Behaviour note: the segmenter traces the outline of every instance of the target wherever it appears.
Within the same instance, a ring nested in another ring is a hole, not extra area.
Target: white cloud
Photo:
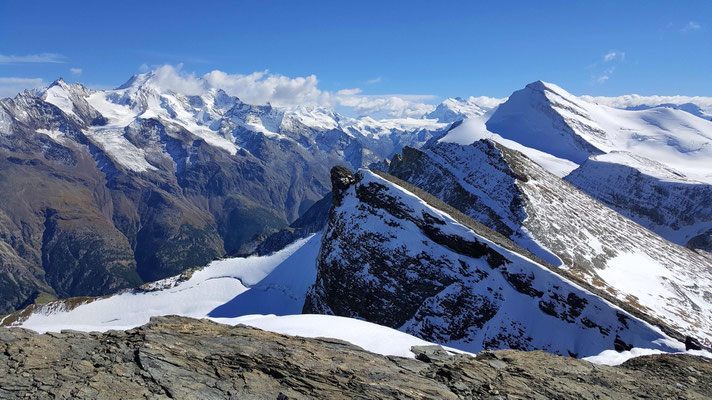
[[[81,75],[83,71],[83,69],[79,68],[70,68],[70,72],[74,75]]]
[[[621,61],[625,59],[625,54],[626,53],[622,52],[611,51],[603,56],[604,63],[605,62],[609,62],[617,60]]]
[[[53,53],[41,53],[39,54],[32,54],[19,56],[15,55],[6,55],[0,54],[0,64],[9,64],[32,63],[65,63],[65,57],[59,54]]]
[[[658,95],[650,96],[641,96],[636,94],[613,97],[597,97],[585,95],[579,97],[589,102],[602,104],[617,108],[624,108],[644,105],[653,106],[663,104],[674,104],[679,105],[689,103],[696,104],[702,108],[712,110],[712,97],[690,96],[674,95],[676,96],[662,96]]]
[[[694,21],[689,21],[681,30],[681,32],[686,33],[700,30],[702,27],[700,24]]]
[[[47,86],[47,83],[40,78],[28,78],[6,77],[0,77],[0,98],[13,97],[24,90],[31,89],[35,89]]]
[[[270,74],[268,70],[253,73],[248,75],[236,74],[230,74],[217,70],[204,75],[203,79],[211,86],[221,88],[230,94],[235,95],[245,102],[255,104],[263,104],[269,102],[275,105],[289,106],[293,105],[324,102],[325,93],[317,88],[318,81],[315,75],[292,78],[276,74]]]
[[[368,84],[376,84],[381,82],[382,80],[381,76],[376,78],[368,80],[367,81]]]
[[[484,96],[475,97],[471,95],[468,99],[468,102],[473,103],[479,106],[487,108],[493,108],[505,102],[509,98],[496,98]]]
[[[216,70],[199,77],[192,73],[188,74],[181,71],[181,66],[164,65],[154,70],[151,82],[164,90],[170,90],[187,95],[194,95],[203,93],[210,88],[219,88],[249,104],[269,104],[286,107],[301,105],[312,105],[339,106],[351,108],[355,114],[372,114],[384,112],[391,116],[421,116],[435,107],[423,102],[435,99],[433,95],[365,95],[360,88],[347,88],[332,92],[318,89],[318,80],[315,75],[291,78],[283,75],[270,73],[268,70],[255,72],[248,74],[231,74]]]
[[[604,84],[611,78],[616,69],[616,65],[617,65],[625,61],[626,53],[624,52],[612,50],[602,56],[602,59],[589,67],[592,68],[592,81],[596,84]]]
[[[170,65],[163,65],[152,71],[151,83],[165,91],[171,91],[187,95],[199,95],[205,92],[208,88],[206,82],[200,78],[196,77],[194,73],[187,74],[181,72],[182,64],[177,65],[179,66],[174,67]]]
[[[362,93],[362,90],[358,88],[354,88],[352,89],[342,89],[336,92],[337,95],[345,96],[356,95]]]
[[[337,94],[333,96],[336,104],[347,107],[351,107],[356,114],[363,115],[375,114],[381,112],[385,112],[392,117],[419,117],[431,111],[435,108],[433,105],[423,103],[423,101],[433,100],[436,96],[428,95],[379,95],[341,94]]]
[[[610,66],[612,67],[606,68],[596,79],[597,84],[602,84],[609,80],[612,75],[615,71],[615,66]]]

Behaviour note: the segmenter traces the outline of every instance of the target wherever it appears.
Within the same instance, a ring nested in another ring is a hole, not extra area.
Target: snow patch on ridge
[[[699,356],[712,359],[712,353],[702,350],[690,350],[671,353],[664,352],[657,349],[638,348],[634,348],[628,351],[618,352],[614,350],[606,350],[597,355],[583,358],[582,359],[593,363],[614,366],[619,365],[633,358],[642,356],[660,354],[685,354],[695,356]]]
[[[386,356],[396,356],[414,358],[415,356],[410,350],[412,346],[425,346],[433,344],[403,332],[390,328],[364,321],[355,319],[328,315],[304,314],[298,315],[275,316],[271,315],[251,315],[235,318],[210,318],[216,322],[232,325],[242,324],[269,331],[287,335],[315,338],[324,337],[342,340],[360,347],[368,351]],[[447,350],[462,353],[462,351],[453,350],[446,347]]]

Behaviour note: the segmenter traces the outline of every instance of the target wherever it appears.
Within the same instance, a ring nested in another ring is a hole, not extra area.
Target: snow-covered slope
[[[712,97],[692,96],[642,96],[633,94],[614,97],[608,97],[580,96],[581,99],[594,104],[602,104],[611,107],[630,110],[643,110],[653,108],[662,107],[678,109],[708,120],[712,120]]]
[[[538,81],[528,85],[523,89],[512,94],[507,101],[498,107],[486,124],[488,130],[522,145],[540,150],[557,157],[567,159],[579,164],[585,161],[589,156],[615,151],[626,151],[658,161],[697,180],[712,183],[712,171],[708,168],[712,163],[712,122],[680,110],[662,107],[636,111],[618,109],[581,100],[555,85]]]
[[[4,325],[20,326],[42,332],[66,329],[106,331],[112,329],[126,329],[146,324],[152,316],[173,314],[198,318],[211,317],[229,318],[252,314],[270,314],[281,315],[298,314],[301,310],[307,288],[313,283],[316,272],[315,261],[320,243],[320,234],[299,240],[281,251],[269,256],[226,259],[215,261],[203,268],[177,276],[148,284],[138,289],[102,298],[81,298],[62,300],[39,306],[34,306],[15,314],[0,323]]]
[[[658,162],[626,152],[612,152],[607,154],[591,157],[564,179],[578,188],[627,217],[675,243],[693,248],[700,248],[710,251],[712,248],[704,246],[704,241],[698,242],[699,238],[712,232],[712,185],[692,180],[681,173]]]
[[[467,146],[451,143],[438,143],[424,150],[407,149],[390,163],[388,172],[419,187],[509,238],[543,259],[568,271],[594,286],[683,332],[711,343],[712,335],[712,255],[695,252],[667,241],[602,204],[546,170],[521,153],[488,141],[480,141]]]
[[[559,354],[582,356],[598,354],[605,348],[625,349],[631,346],[648,348],[675,346],[657,329],[635,318],[528,257],[527,253],[505,239],[424,193],[414,194],[415,187],[407,188],[367,170],[361,170],[354,176],[344,169],[334,168],[332,174],[334,205],[317,262],[317,280],[307,297],[305,311],[361,318],[408,332],[421,338],[468,351],[479,351],[483,349],[511,348],[527,350],[540,349]]]

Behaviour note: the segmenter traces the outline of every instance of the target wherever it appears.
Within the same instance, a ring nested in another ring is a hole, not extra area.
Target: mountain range
[[[554,84],[536,81],[491,107],[473,97],[448,99],[420,118],[350,118],[323,106],[307,105],[289,108],[247,104],[215,87],[198,95],[162,90],[151,73],[134,76],[118,89],[98,91],[59,80],[44,89],[0,101],[0,182],[11,189],[0,194],[0,311],[9,313],[0,323],[39,331],[128,329],[147,323],[151,316],[173,314],[246,324],[279,331],[279,318],[294,318],[296,335],[311,333],[306,314],[324,314],[369,322],[466,353],[495,349],[541,350],[570,357],[595,357],[606,352],[675,352],[712,346],[712,122],[700,108],[657,105],[611,107],[600,99],[574,96]],[[338,330],[322,335],[350,340]]]

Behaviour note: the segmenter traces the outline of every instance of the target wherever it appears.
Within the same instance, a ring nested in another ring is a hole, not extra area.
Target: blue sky
[[[597,1],[505,2],[393,1],[324,2],[270,1],[230,2],[192,1],[117,1],[113,3],[92,1],[20,1],[0,0],[0,93],[62,77],[94,87],[116,87],[141,70],[165,64],[182,65],[181,72],[202,75],[215,69],[236,75],[262,71],[290,78],[315,76],[322,92],[359,88],[362,94],[430,95],[428,102],[454,96],[480,96],[505,97],[529,82],[539,79],[555,83],[573,93],[610,96],[634,93],[641,94],[712,96],[712,1]]]

